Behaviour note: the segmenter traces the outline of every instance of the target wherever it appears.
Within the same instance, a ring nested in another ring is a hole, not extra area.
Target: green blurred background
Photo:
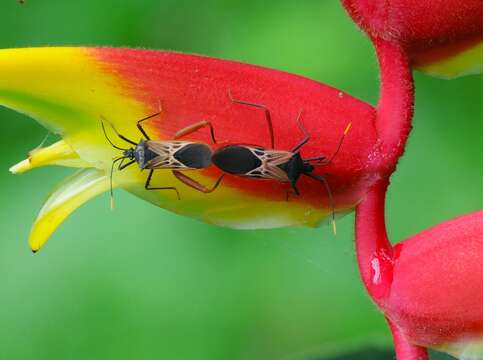
[[[106,194],[83,206],[59,228],[43,251],[33,256],[26,247],[29,228],[49,190],[72,170],[59,168],[42,168],[21,176],[12,176],[7,169],[41,141],[47,132],[32,120],[1,107],[0,126],[3,153],[0,159],[1,214],[0,229],[0,359],[148,359],[205,360],[392,359],[390,338],[382,318],[363,291],[358,275],[353,248],[353,214],[338,221],[339,233],[335,238],[329,228],[258,231],[233,231],[204,224],[166,212],[123,192],[118,194],[116,211],[110,212]],[[0,48],[49,45],[106,45],[170,49],[245,61],[304,75],[339,88],[374,104],[378,93],[377,67],[370,44],[344,13],[338,1],[278,1],[263,4],[259,1],[89,0],[28,0],[24,6],[13,0],[0,1]],[[417,103],[413,134],[390,189],[387,215],[390,236],[395,242],[448,218],[481,208],[483,109],[481,75],[446,82],[416,73]],[[434,353],[432,359],[450,359]]]

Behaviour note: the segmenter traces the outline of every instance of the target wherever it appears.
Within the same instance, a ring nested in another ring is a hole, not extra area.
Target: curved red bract
[[[422,50],[431,47],[436,47],[444,43],[455,42],[472,38],[481,38],[483,34],[483,2],[479,0],[400,0],[382,1],[360,0],[341,0],[354,20],[367,32],[372,36],[381,37],[388,39],[392,39],[405,44],[414,50]]]
[[[382,304],[383,309],[388,317],[397,325],[403,329],[408,337],[416,343],[427,345],[438,345],[464,339],[470,339],[483,335],[483,307],[481,301],[483,290],[483,211],[478,211],[443,223],[420,233],[396,245],[394,251],[393,279],[389,294]]]
[[[354,21],[372,38],[380,38],[397,43],[404,47],[414,66],[431,74],[446,77],[453,77],[468,74],[481,72],[482,67],[483,31],[483,1],[479,0],[401,0],[381,1],[359,0],[342,0],[343,4]],[[470,58],[456,60],[446,64],[450,59],[455,59],[467,52],[471,53]]]
[[[326,176],[336,200],[337,206],[352,206],[359,201],[370,184],[378,177],[379,165],[371,161],[376,150],[375,111],[373,107],[336,89],[299,76],[251,65],[201,56],[167,52],[124,49],[101,48],[89,50],[92,56],[105,65],[103,70],[113,73],[123,80],[123,86],[134,97],[146,104],[156,112],[160,103],[163,110],[163,118],[153,121],[149,131],[156,132],[156,138],[171,138],[177,130],[202,119],[212,121],[217,139],[222,144],[227,142],[270,146],[269,133],[263,110],[232,103],[230,96],[245,101],[264,105],[270,109],[275,137],[275,148],[289,150],[304,137],[296,121],[298,113],[302,111],[301,120],[312,138],[301,151],[303,157],[322,155],[329,156],[334,152],[347,124],[352,123],[352,127],[343,144],[342,149],[331,165],[318,168],[316,172]],[[284,196],[288,186],[275,181],[259,181],[231,176],[224,179],[224,184],[263,197],[281,200]],[[301,178],[299,184],[305,201],[312,203],[327,202],[327,195],[320,183]],[[188,136],[192,139],[211,143],[208,130],[202,130]],[[220,173],[215,169],[208,169],[204,173],[217,177]]]

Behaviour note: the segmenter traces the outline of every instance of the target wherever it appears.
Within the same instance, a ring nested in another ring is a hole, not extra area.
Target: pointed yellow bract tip
[[[39,249],[40,251],[41,243],[42,242],[33,242],[29,241],[29,245],[31,250],[34,254],[38,252]]]
[[[31,169],[32,167],[29,159],[25,159],[9,168],[11,169],[8,170],[13,174],[20,174],[25,172]]]
[[[81,159],[78,155],[65,141],[61,140],[45,148],[37,148],[31,151],[28,158],[11,167],[9,170],[14,174],[20,174],[35,168],[51,165],[58,165],[62,166],[87,168],[92,167],[92,165]]]
[[[76,209],[97,195],[106,191],[111,186],[103,171],[94,169],[85,169],[79,171],[65,180],[52,192],[40,211],[32,227],[29,239],[29,245],[32,251],[36,252],[43,246],[51,235],[64,220]]]

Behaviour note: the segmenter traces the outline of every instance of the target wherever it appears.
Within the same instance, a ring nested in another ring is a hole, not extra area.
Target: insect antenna
[[[110,206],[111,210],[114,209],[114,205],[113,186],[113,177],[114,167],[117,162],[121,161],[121,165],[122,163],[122,161],[127,158],[125,155],[114,160],[113,161],[111,166],[110,175]]]
[[[341,148],[345,138],[347,134],[351,128],[352,124],[352,122],[350,122],[346,127],[340,139],[336,150],[333,154],[329,159],[325,161],[320,163],[320,165],[329,165],[334,159],[338,154]]]
[[[105,128],[103,120],[101,120],[101,124],[105,137],[111,145],[115,148],[119,150],[125,151],[129,149],[119,147],[114,144],[110,139],[108,136],[106,131]]]
[[[335,211],[335,205],[333,195],[331,191],[328,183],[326,179],[322,176],[318,175],[308,172],[307,172],[303,174],[309,177],[322,183],[324,186],[327,192],[329,199],[331,209],[332,217],[331,221],[334,235],[336,235],[337,229],[336,230]]]

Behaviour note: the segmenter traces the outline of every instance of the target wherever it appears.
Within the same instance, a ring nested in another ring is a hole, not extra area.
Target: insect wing
[[[245,174],[245,176],[261,178],[266,179],[272,179],[277,180],[283,182],[289,182],[288,175],[278,166],[289,161],[292,157],[293,153],[286,151],[269,150],[261,148],[257,148],[247,147],[254,155],[258,157],[262,164],[257,168],[252,170]]]
[[[182,148],[192,144],[192,142],[178,141],[147,141],[147,150],[153,153],[154,155],[146,164],[145,168],[156,169],[192,169],[175,158],[174,154]]]
[[[207,144],[201,143],[197,143],[193,142],[181,148],[174,153],[174,158],[187,167],[191,169],[199,169],[206,168],[210,166],[212,162],[212,156],[213,152],[211,148]]]

